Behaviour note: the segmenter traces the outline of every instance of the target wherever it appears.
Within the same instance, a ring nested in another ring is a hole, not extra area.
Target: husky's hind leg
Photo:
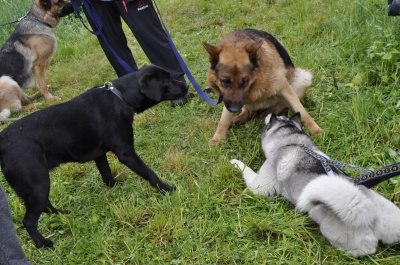
[[[396,243],[400,241],[400,209],[393,203],[381,195],[370,189],[366,189],[365,192],[368,197],[372,200],[376,207],[375,210],[377,213],[377,219],[374,225],[373,229],[376,236],[385,244],[391,244]]]
[[[323,236],[334,246],[341,249],[350,254],[357,257],[375,253],[378,245],[378,240],[369,226],[353,226],[346,224],[324,204],[320,204],[313,207],[308,213],[311,218],[320,225],[320,229]]]

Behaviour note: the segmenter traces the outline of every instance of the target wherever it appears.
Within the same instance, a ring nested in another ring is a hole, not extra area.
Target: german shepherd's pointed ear
[[[246,50],[249,54],[250,56],[254,56],[260,48],[262,46],[263,42],[263,40],[261,40],[255,43],[248,44],[245,46]]]
[[[203,41],[202,44],[204,48],[205,48],[209,55],[209,61],[211,65],[211,69],[215,69],[217,64],[219,60],[219,55],[222,49],[216,46],[211,45]]]
[[[246,45],[245,48],[249,55],[249,58],[252,63],[254,67],[258,67],[257,54],[258,50],[259,50],[263,43],[263,40],[260,40],[260,41]]]
[[[297,127],[301,130],[302,128],[301,116],[300,112],[298,112],[294,114],[291,118],[291,119]]]

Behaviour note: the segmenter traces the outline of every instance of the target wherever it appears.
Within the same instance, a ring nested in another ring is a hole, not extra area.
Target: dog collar
[[[122,93],[110,82],[108,81],[104,83],[104,87],[108,90],[110,91],[115,95],[122,101],[125,102],[125,100],[123,98]]]
[[[53,28],[53,26],[48,23],[47,23],[36,18],[34,18],[35,21],[40,23],[50,28]]]

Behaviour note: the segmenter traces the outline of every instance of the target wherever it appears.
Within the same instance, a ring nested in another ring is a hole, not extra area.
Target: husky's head
[[[265,126],[262,133],[261,137],[262,143],[263,148],[269,145],[275,145],[289,144],[293,142],[297,141],[298,137],[302,135],[306,135],[302,129],[301,117],[300,113],[296,113],[290,118],[283,116],[277,116],[274,114],[268,114],[265,120]]]

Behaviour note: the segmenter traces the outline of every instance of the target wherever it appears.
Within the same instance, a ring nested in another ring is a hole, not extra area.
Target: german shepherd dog
[[[279,113],[288,107],[295,112],[300,112],[304,123],[312,134],[318,134],[321,130],[304,108],[300,101],[312,81],[312,74],[306,70],[295,68],[286,50],[272,35],[263,31],[252,29],[234,30],[224,38],[215,46],[203,42],[203,46],[208,51],[210,65],[207,73],[207,77],[210,87],[223,98],[224,105],[222,114],[216,131],[210,142],[211,145],[219,145],[221,141],[226,138],[227,131],[232,123],[244,123],[253,117],[257,111],[262,111],[261,116],[265,117],[269,113]],[[241,111],[240,115],[234,117],[234,113]]]
[[[170,74],[163,69],[155,66],[147,66],[135,72],[114,80],[111,84],[90,89],[81,95],[67,102],[51,106],[28,115],[16,121],[0,132],[0,159],[1,169],[7,181],[25,203],[26,211],[23,221],[24,225],[37,247],[50,247],[54,244],[49,239],[45,239],[38,231],[38,222],[41,212],[64,213],[64,211],[54,208],[49,200],[50,182],[49,171],[63,163],[72,162],[78,162],[82,163],[94,160],[105,184],[112,187],[117,183],[111,172],[106,155],[108,151],[113,152],[123,164],[143,178],[149,181],[150,185],[164,191],[171,191],[175,188],[164,183],[158,177],[140,158],[135,151],[134,147],[132,126],[134,113],[140,113],[162,101],[173,100],[183,97],[188,92],[188,84],[171,79]]]
[[[35,0],[35,2],[26,16],[21,19],[11,36],[0,50],[0,118],[6,118],[10,115],[10,111],[25,110],[31,109],[37,106],[37,103],[22,107],[21,103],[36,97],[39,93],[47,99],[52,99],[57,98],[48,92],[48,86],[46,85],[45,70],[49,64],[56,50],[56,38],[52,30],[55,27],[59,24],[60,18],[73,12],[73,8],[70,2],[62,0]],[[26,96],[22,90],[36,85],[39,92],[32,96]]]
[[[361,185],[357,186],[348,179],[350,178],[335,166],[328,174],[319,160],[302,149],[301,144],[321,156],[330,159],[315,146],[309,136],[302,131],[301,114],[297,113],[290,119],[284,116],[276,116],[270,113],[265,120],[266,124],[261,136],[261,145],[267,159],[257,173],[240,161],[235,159],[230,162],[243,172],[243,177],[249,190],[255,194],[266,196],[282,195],[302,212],[307,212],[312,219],[319,224],[322,235],[328,239],[331,244],[355,256],[361,256],[375,253],[379,240],[386,244],[392,244],[400,241],[400,209],[393,203],[377,193],[373,190]]]

